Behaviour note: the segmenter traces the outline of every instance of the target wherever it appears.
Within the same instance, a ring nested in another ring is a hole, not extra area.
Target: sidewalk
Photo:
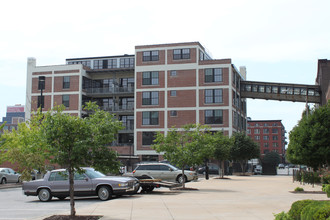
[[[292,183],[292,177],[286,176],[229,176],[230,179],[218,179],[212,178],[209,180],[202,179],[197,182],[186,183],[186,187],[195,188],[199,191],[182,191],[170,190],[166,188],[160,188],[155,190],[149,194],[139,194],[132,196],[125,196],[82,208],[76,210],[78,215],[100,215],[104,216],[102,220],[164,220],[183,220],[187,219],[206,220],[234,219],[254,220],[256,219],[261,220],[274,219],[273,213],[278,213],[289,210],[291,205],[295,201],[304,199],[327,200],[326,194],[299,193],[289,193],[298,186],[304,188],[305,191],[321,191],[321,186],[301,185],[298,183]],[[69,207],[67,212],[61,214],[69,214]]]

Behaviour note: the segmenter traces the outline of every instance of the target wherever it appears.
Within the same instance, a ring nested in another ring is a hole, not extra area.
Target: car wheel
[[[6,178],[2,178],[1,180],[1,184],[6,184],[7,182]]]
[[[66,197],[56,197],[60,200],[65,200]]]
[[[179,175],[177,178],[177,182],[179,183],[183,183],[183,181],[184,179],[186,183],[187,182],[187,178],[185,175],[183,179],[182,175]]]
[[[147,192],[152,192],[154,190],[154,186],[143,186],[142,189],[142,191]]]
[[[108,200],[112,197],[112,193],[110,188],[107,186],[101,186],[98,190],[98,196],[100,199],[100,200],[104,201]]]
[[[52,196],[49,190],[47,189],[41,189],[38,194],[38,197],[40,201],[45,202],[50,201],[52,198]]]

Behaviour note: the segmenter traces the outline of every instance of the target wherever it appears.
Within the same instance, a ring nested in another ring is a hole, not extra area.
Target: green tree
[[[158,132],[153,147],[158,153],[164,152],[164,158],[170,161],[181,168],[182,168],[182,177],[184,177],[184,168],[186,165],[191,166],[202,164],[205,158],[209,158],[213,155],[214,149],[211,140],[211,134],[209,131],[209,127],[205,126],[198,125],[192,124],[187,124],[180,129],[172,128],[168,131],[166,135],[162,133]],[[183,178],[182,185],[183,189],[185,186],[185,178]]]
[[[263,158],[262,162],[275,166],[276,166],[281,162],[281,158],[279,154],[276,152],[273,151],[271,152],[266,153],[264,157]]]
[[[287,151],[287,159],[292,163],[299,164],[303,164],[311,167],[315,170],[324,166],[329,166],[330,150],[330,129],[330,101],[327,104],[318,108],[315,108],[309,111],[309,114],[303,114],[301,119],[295,127],[291,131],[289,134],[289,138],[290,140]]]
[[[230,153],[232,159],[239,162],[241,166],[243,174],[244,176],[245,170],[245,165],[249,159],[258,158],[260,157],[260,149],[258,145],[248,136],[244,133],[242,132],[240,133],[236,133],[232,136],[233,140],[233,144]]]
[[[31,120],[24,123],[18,124],[17,130],[10,131],[6,130],[1,137],[0,142],[2,143],[0,146],[0,163],[8,161],[16,165],[18,170],[21,174],[21,180],[31,180],[31,172],[33,169],[37,169],[42,172],[46,171],[45,170],[45,166],[48,156],[47,158],[46,144],[40,132],[40,122],[42,119],[42,115],[39,110],[34,116],[33,114]]]
[[[74,189],[74,172],[83,172],[79,167],[86,166],[91,166],[100,171],[107,172],[117,172],[119,168],[119,163],[117,160],[117,153],[106,146],[113,141],[118,131],[122,129],[121,124],[114,116],[107,112],[100,110],[96,104],[90,102],[86,105],[85,110],[91,113],[89,117],[83,118],[64,113],[64,106],[58,106],[44,114],[37,118],[33,117],[31,122],[34,126],[29,126],[30,129],[25,129],[27,134],[23,136],[21,142],[26,144],[27,147],[34,146],[32,142],[36,142],[40,143],[40,150],[34,154],[45,153],[45,159],[48,159],[51,163],[56,164],[67,169],[69,177],[70,191],[70,197],[71,217],[75,216]],[[5,141],[6,146],[16,146],[16,148],[23,148],[19,144],[15,143],[18,139],[14,132],[12,136],[8,135]],[[7,158],[9,158],[18,163],[13,154]],[[27,148],[27,153],[31,153]],[[13,140],[9,138],[13,136]]]
[[[221,131],[217,132],[213,135],[212,143],[214,144],[214,155],[213,157],[218,160],[221,165],[221,173],[220,175],[223,179],[224,175],[224,162],[230,158],[230,150],[233,143],[232,144],[232,139],[225,135]]]

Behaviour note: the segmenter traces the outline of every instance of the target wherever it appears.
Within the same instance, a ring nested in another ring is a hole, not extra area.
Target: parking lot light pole
[[[43,95],[43,91],[45,88],[45,76],[39,76],[39,85],[38,85],[41,92],[40,101],[38,108],[39,106],[41,110],[41,114],[42,113],[42,109],[44,106]]]

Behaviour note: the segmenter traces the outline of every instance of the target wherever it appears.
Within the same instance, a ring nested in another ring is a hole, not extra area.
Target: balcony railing
[[[105,111],[116,112],[120,111],[121,112],[130,112],[134,111],[134,104],[131,104],[127,105],[121,105],[105,106],[100,106],[101,109]]]
[[[134,93],[134,87],[109,87],[107,88],[87,88],[86,90],[87,94],[96,94],[94,95],[101,94],[117,94],[130,93]]]

